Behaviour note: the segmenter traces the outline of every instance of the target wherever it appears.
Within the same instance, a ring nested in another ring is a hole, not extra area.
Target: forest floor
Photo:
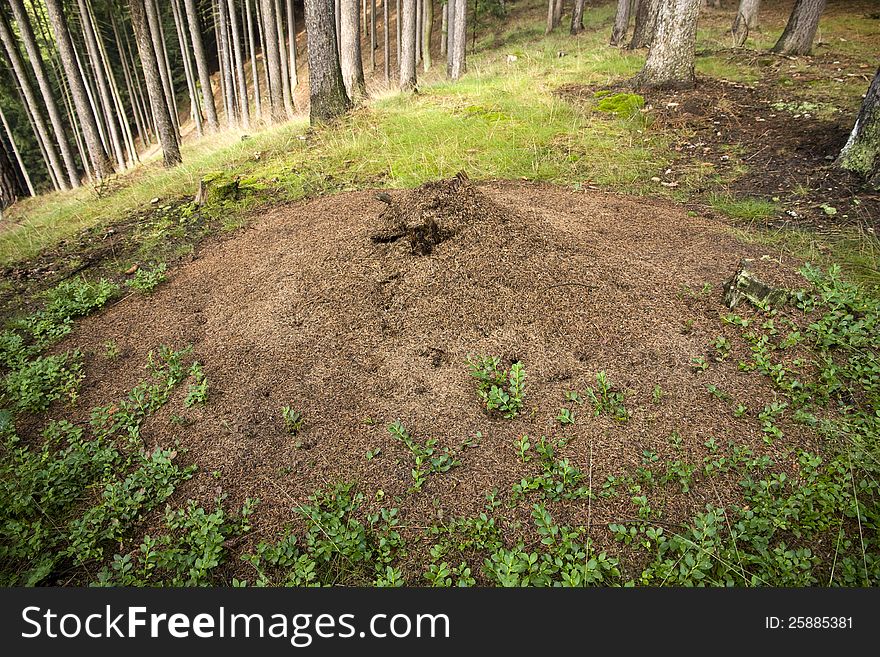
[[[606,48],[610,8],[591,9],[583,37],[542,36],[538,3],[530,3],[511,27],[483,36],[468,77],[456,84],[431,80],[413,97],[388,96],[335,125],[311,132],[292,124],[204,150],[178,173],[147,170],[58,210],[84,225],[63,236],[29,203],[17,217],[21,227],[5,230],[4,312],[13,319],[0,341],[0,363],[11,369],[3,393],[19,412],[0,420],[21,492],[5,492],[19,528],[40,526],[29,499],[69,499],[51,518],[62,530],[20,542],[32,552],[7,552],[4,581],[135,584],[163,583],[524,584],[876,584],[880,579],[878,303],[872,293],[846,283],[832,263],[841,261],[858,280],[876,283],[878,196],[830,168],[871,74],[859,49],[794,60],[718,48],[729,13],[708,12],[697,90],[632,97],[619,82],[638,70],[641,55]],[[762,278],[794,293],[784,308],[723,305],[722,284],[747,257]],[[437,218],[442,240],[425,256],[389,230],[382,189],[408,219]],[[861,4],[829,9],[828,34],[855,25],[860,49],[880,44],[880,25]],[[200,208],[191,201],[199,177],[223,168],[236,193]],[[96,473],[75,464],[104,458]],[[449,180],[463,169],[475,182]],[[120,286],[95,289],[101,276]],[[34,472],[59,472],[48,484]],[[246,521],[229,519],[242,506]],[[783,23],[782,9],[766,25]]]

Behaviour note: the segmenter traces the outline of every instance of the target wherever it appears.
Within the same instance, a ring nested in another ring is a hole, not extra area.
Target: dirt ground
[[[711,382],[748,407],[760,409],[773,394],[760,375],[738,372],[736,347],[729,362],[697,375],[690,365],[726,327],[722,323],[721,284],[745,257],[754,258],[767,280],[798,287],[797,263],[734,239],[721,223],[688,215],[672,204],[516,182],[475,186],[465,182],[391,194],[394,207],[437,218],[442,239],[427,255],[414,255],[408,239],[389,237],[386,205],[372,192],[353,192],[278,208],[233,239],[212,243],[194,262],[180,266],[153,296],[132,295],[96,316],[84,319],[61,348],[83,348],[87,372],[77,412],[120,398],[143,377],[148,351],[164,344],[179,348],[192,344],[212,386],[207,406],[185,410],[182,391],[143,428],[147,446],[179,444],[185,461],[199,464],[199,473],[175,492],[177,503],[191,497],[208,504],[221,489],[233,504],[252,496],[260,499],[252,540],[275,538],[283,526],[298,521],[293,509],[318,488],[341,480],[356,481],[372,506],[399,506],[408,538],[424,538],[423,528],[449,517],[478,514],[493,487],[508,495],[513,484],[540,471],[537,461],[521,464],[512,443],[520,435],[568,437],[563,453],[599,486],[605,477],[638,467],[644,449],[672,459],[669,435],[679,432],[687,458],[700,463],[711,435],[720,446],[731,440],[786,461],[785,450],[809,440],[795,425],[772,447],[764,446],[756,417],[733,421],[730,406],[706,393]],[[481,406],[464,360],[474,353],[500,355],[506,362],[521,361],[526,367],[526,408],[514,421],[490,415]],[[385,429],[398,417],[420,441],[433,436],[457,453],[462,466],[429,479],[421,493],[409,493],[411,456]],[[577,423],[562,428],[555,419],[567,390],[585,390],[601,369],[624,391],[632,418],[624,425],[577,406]],[[615,499],[561,503],[558,521],[601,526],[634,514],[627,495]],[[664,500],[664,520],[683,522],[692,511],[735,494],[735,481]],[[302,412],[306,421],[298,440],[286,434],[280,410],[286,404]],[[454,222],[448,223],[443,194],[456,196]],[[120,356],[111,360],[105,355],[108,339],[118,344]],[[658,384],[664,393],[660,403],[652,403],[652,391]],[[528,526],[529,504],[516,511]],[[366,452],[380,448],[382,454],[369,461]],[[474,447],[461,446],[480,431]]]

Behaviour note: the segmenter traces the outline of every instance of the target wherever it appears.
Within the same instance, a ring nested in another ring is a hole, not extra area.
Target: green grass
[[[749,221],[765,219],[778,215],[779,207],[774,203],[764,199],[751,197],[735,198],[728,193],[720,193],[716,192],[709,195],[709,203],[712,208],[736,220]]]

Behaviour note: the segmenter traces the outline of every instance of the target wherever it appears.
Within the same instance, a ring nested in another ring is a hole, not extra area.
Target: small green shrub
[[[477,355],[468,357],[467,361],[470,374],[477,382],[477,393],[484,403],[487,410],[500,412],[507,419],[511,419],[517,416],[523,407],[525,395],[524,380],[526,376],[525,368],[521,362],[514,362],[508,370],[502,367],[500,358],[496,356]]]
[[[53,401],[66,397],[71,403],[76,400],[80,383],[84,377],[82,366],[82,355],[79,351],[37,358],[24,364],[19,369],[9,372],[3,382],[4,398],[17,412],[39,412],[47,409]]]
[[[153,292],[160,284],[166,280],[167,265],[164,263],[160,263],[151,270],[142,269],[138,269],[133,278],[127,281],[126,285],[132,289],[148,295]]]

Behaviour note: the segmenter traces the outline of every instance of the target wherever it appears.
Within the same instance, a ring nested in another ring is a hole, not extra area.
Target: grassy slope
[[[51,194],[19,203],[10,214],[12,223],[0,235],[0,266],[31,258],[84,228],[110,223],[148,206],[151,199],[175,200],[193,194],[202,175],[215,170],[232,171],[265,184],[273,201],[369,186],[407,187],[466,169],[473,178],[522,178],[578,186],[588,184],[624,193],[663,195],[683,201],[692,199],[694,189],[709,184],[717,188],[701,198],[734,219],[747,220],[775,209],[762,199],[728,199],[723,180],[707,180],[704,172],[694,169],[679,189],[659,188],[649,181],[671,161],[666,145],[670,136],[647,128],[641,121],[626,121],[578,108],[553,93],[562,84],[607,85],[637,72],[645,54],[607,47],[608,26],[614,12],[611,4],[587,11],[586,33],[574,40],[564,31],[544,37],[541,1],[523,0],[512,20],[483,29],[465,79],[455,84],[445,82],[441,65],[422,77],[420,93],[413,96],[378,90],[372,102],[336,125],[310,133],[305,119],[268,129],[242,142],[241,133],[228,132],[186,144],[183,166],[166,172],[156,158],[134,171],[117,177],[102,192],[87,188],[68,194]],[[698,73],[748,83],[757,78],[756,67],[727,56],[729,12],[708,12],[700,22]],[[770,235],[773,242],[816,259],[831,251],[834,259],[853,264],[862,272],[877,273],[876,242],[869,236],[847,234],[830,238],[805,235]],[[871,21],[856,15],[831,13],[822,20],[824,48],[870,61],[876,28]],[[829,79],[791,90],[795,98],[819,98],[843,112],[855,114],[864,85],[858,79],[841,84]],[[781,27],[782,13],[762,14],[765,29],[752,47],[768,48]],[[507,62],[508,54],[516,55],[516,62]]]

